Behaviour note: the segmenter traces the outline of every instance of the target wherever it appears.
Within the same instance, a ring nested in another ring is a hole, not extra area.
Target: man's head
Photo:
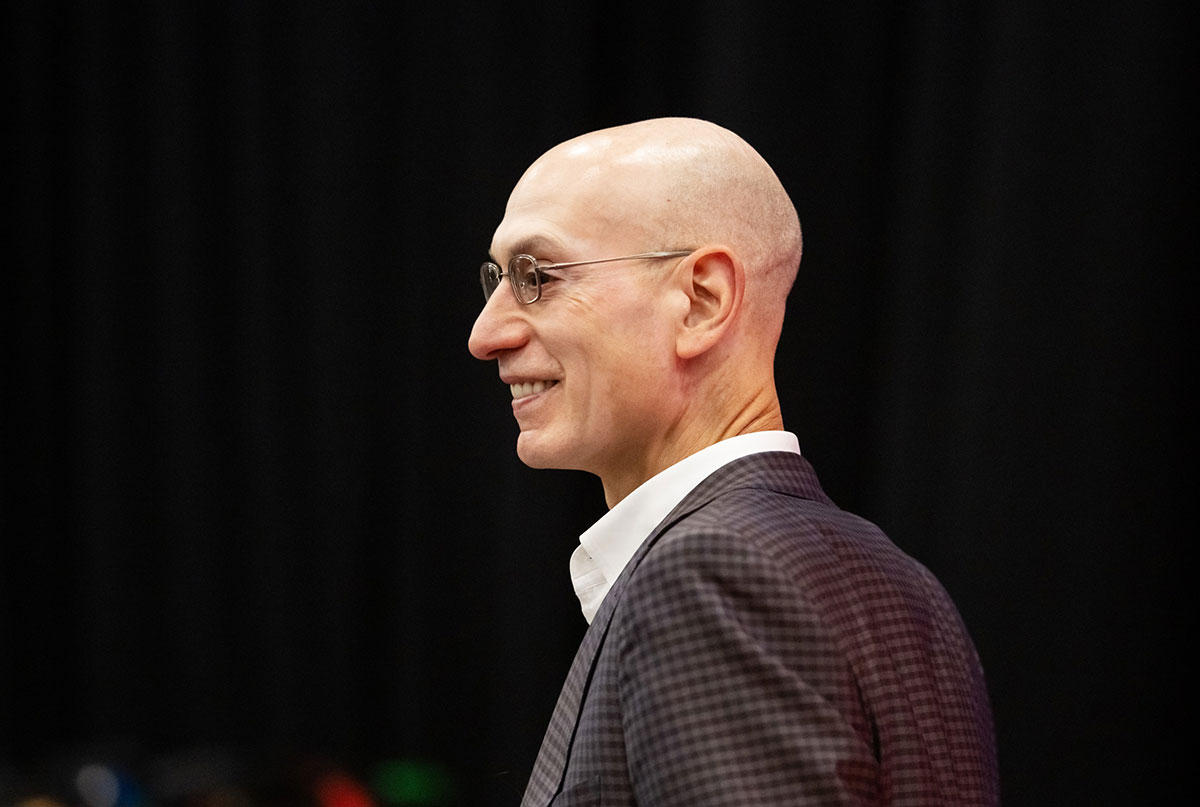
[[[686,256],[609,262],[546,270],[542,298],[529,306],[519,303],[504,278],[475,323],[469,342],[473,356],[498,361],[501,378],[514,387],[513,411],[521,428],[517,453],[529,466],[585,469],[602,477],[610,504],[665,467],[718,440],[744,432],[781,427],[771,368],[787,297],[800,259],[801,235],[795,210],[773,171],[751,147],[731,132],[701,120],[655,119],[590,133],[556,146],[534,162],[515,186],[491,244],[492,259],[506,271],[513,256],[527,253],[545,264],[590,261],[661,251],[686,251]]]

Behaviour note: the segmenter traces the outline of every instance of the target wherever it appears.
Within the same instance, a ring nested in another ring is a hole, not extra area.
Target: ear
[[[680,265],[681,276],[677,279],[688,300],[687,308],[678,324],[676,340],[676,352],[680,359],[696,358],[715,347],[728,331],[741,309],[745,285],[744,267],[736,254],[729,248],[717,245],[700,249]]]

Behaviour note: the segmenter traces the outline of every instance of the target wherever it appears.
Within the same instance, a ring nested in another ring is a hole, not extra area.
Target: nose
[[[524,311],[526,307],[517,302],[510,288],[505,287],[508,281],[506,277],[494,291],[477,318],[470,334],[468,345],[471,355],[480,360],[497,359],[502,352],[519,348],[529,340],[529,324]]]

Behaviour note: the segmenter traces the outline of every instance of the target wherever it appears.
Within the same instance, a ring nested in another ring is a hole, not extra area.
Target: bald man
[[[521,804],[527,807],[582,805],[984,805],[998,802],[992,721],[979,660],[954,605],[930,572],[896,548],[877,527],[834,506],[784,425],[773,376],[774,355],[801,254],[801,230],[794,206],[769,165],[740,137],[711,123],[690,119],[657,119],[590,133],[552,148],[525,171],[511,195],[480,274],[486,302],[469,338],[472,355],[497,362],[501,380],[511,388],[519,458],[531,467],[586,470],[600,477],[610,511],[582,536],[569,567],[589,628],[570,669]]]

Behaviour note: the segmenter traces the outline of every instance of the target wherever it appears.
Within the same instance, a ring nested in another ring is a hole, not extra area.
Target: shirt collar
[[[751,454],[775,451],[800,452],[796,435],[783,431],[765,431],[736,436],[711,445],[671,466],[645,482],[623,499],[583,534],[570,562],[572,580],[585,617],[589,624],[611,586],[646,537],[692,489],[719,468],[732,461]]]

